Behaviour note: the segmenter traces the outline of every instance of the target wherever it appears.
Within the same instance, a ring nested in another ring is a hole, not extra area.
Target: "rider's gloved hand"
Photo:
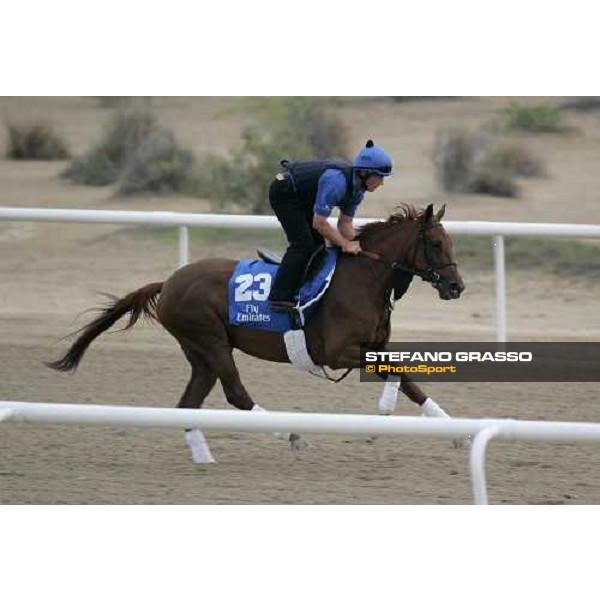
[[[346,253],[347,254],[360,254],[361,249],[360,244],[359,242],[355,242],[348,240],[342,247],[342,251]]]
[[[344,245],[343,244],[342,249],[344,253],[353,254],[355,255],[360,253],[361,251],[360,243],[357,241],[346,241]]]

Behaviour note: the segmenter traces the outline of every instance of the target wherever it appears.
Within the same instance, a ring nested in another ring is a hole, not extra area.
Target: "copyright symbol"
[[[375,365],[366,365],[365,370],[368,373],[374,373],[376,370]]]

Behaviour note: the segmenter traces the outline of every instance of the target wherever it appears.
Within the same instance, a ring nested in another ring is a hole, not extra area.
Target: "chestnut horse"
[[[441,299],[457,299],[465,287],[455,262],[452,243],[441,223],[445,206],[434,216],[432,204],[422,211],[406,205],[385,221],[370,223],[360,229],[357,238],[363,250],[359,256],[341,255],[329,288],[317,312],[305,325],[306,344],[314,363],[336,369],[360,368],[360,345],[383,350],[390,337],[391,294],[394,286],[394,274],[398,271],[428,281],[436,288]],[[113,302],[97,318],[77,332],[79,336],[62,358],[47,365],[61,371],[75,370],[91,342],[125,315],[130,315],[126,329],[134,325],[141,315],[156,320],[176,338],[191,366],[191,378],[178,404],[179,408],[199,408],[219,378],[229,404],[241,410],[261,410],[245,389],[232,355],[233,348],[267,361],[284,363],[289,361],[282,334],[228,324],[228,283],[237,261],[216,258],[197,261],[178,270],[164,282],[151,283]],[[388,380],[379,404],[380,413],[389,414],[395,406],[398,387],[413,401],[422,406],[425,415],[448,417],[446,413],[420,390],[408,377],[403,375],[399,380]],[[191,429],[185,434],[195,462],[213,462],[201,431]],[[303,443],[296,434],[288,434],[292,448],[299,448]]]

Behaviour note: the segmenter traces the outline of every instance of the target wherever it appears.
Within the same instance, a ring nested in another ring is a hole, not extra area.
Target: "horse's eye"
[[[442,243],[438,241],[435,241],[431,243],[432,247],[436,249],[441,249],[442,247]]]

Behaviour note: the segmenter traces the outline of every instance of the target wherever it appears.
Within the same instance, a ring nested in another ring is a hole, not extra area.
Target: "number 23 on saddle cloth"
[[[331,282],[335,269],[339,252],[337,248],[329,248],[319,268],[311,278],[303,283],[299,291],[296,315],[269,310],[268,297],[279,265],[268,263],[262,260],[244,259],[238,262],[229,282],[228,297],[229,324],[282,333],[303,327],[306,321],[317,309]]]

